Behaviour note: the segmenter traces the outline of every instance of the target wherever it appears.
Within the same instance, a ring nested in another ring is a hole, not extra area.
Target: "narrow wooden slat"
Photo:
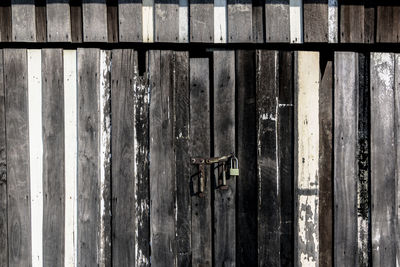
[[[289,0],[267,0],[265,3],[265,42],[272,42],[276,43],[283,42],[290,42],[290,9]]]
[[[156,0],[155,3],[155,25],[154,23],[155,29],[155,42],[166,42],[173,43],[179,41],[179,0],[163,0],[165,1]]]
[[[252,26],[252,0],[228,0],[228,34],[230,43],[245,43],[252,42],[253,39],[252,36],[253,31]]]
[[[4,49],[4,67],[6,95],[6,132],[7,154],[7,189],[8,201],[7,205],[8,217],[8,254],[9,266],[29,266],[32,264],[31,249],[31,207],[29,169],[28,102],[28,80],[27,51],[24,49]]]
[[[339,38],[338,37],[338,24],[339,26],[338,15],[339,11],[338,6],[338,0],[328,0],[328,42],[331,43],[337,43]]]
[[[182,43],[187,43],[189,40],[189,1],[187,0],[179,0],[179,42]]]
[[[12,8],[11,6],[12,14],[12,40],[18,42],[36,42],[36,33],[35,10],[35,0],[11,0]]]
[[[395,6],[392,1],[387,2],[383,1],[381,6],[381,2],[378,2],[377,11],[377,33],[376,31],[377,37],[377,42],[386,43],[395,43],[400,42],[400,28],[399,24],[400,18],[400,6]]]
[[[301,0],[290,0],[290,20],[289,18],[290,24],[290,42],[293,43],[302,43],[303,41],[303,1]]]
[[[71,27],[71,32],[72,40],[70,40],[74,43],[81,43],[82,41],[83,22],[82,21],[82,1],[80,0],[70,0],[70,7]]]
[[[340,43],[364,43],[364,6],[351,3],[347,4],[345,0],[344,3],[340,3]]]
[[[220,156],[235,152],[235,58],[234,51],[214,51],[214,109],[214,156]],[[214,190],[214,266],[234,266],[236,261],[236,224],[235,220],[236,212],[236,177],[230,177],[227,173],[227,189],[219,188]],[[222,168],[217,168],[215,172],[215,178],[222,179]]]
[[[328,42],[328,31],[329,33],[328,24],[328,0],[304,0],[304,42]]]
[[[400,80],[400,54],[395,54],[395,114],[394,116],[395,120],[395,139],[396,141],[395,145],[397,161],[396,162],[396,167],[395,180],[396,178],[395,187],[394,191],[398,193],[395,196],[395,207],[397,207],[395,210],[395,220],[397,217],[397,222],[395,222],[395,232],[396,240],[395,238],[396,248],[396,266],[400,266],[400,206],[400,155],[400,142],[397,140],[400,140],[400,125],[399,121],[400,117],[400,86],[398,81]]]
[[[142,13],[142,20],[143,42],[154,42],[154,0],[143,0]]]
[[[372,53],[370,58],[371,64],[370,74],[371,80],[371,104],[370,108],[371,112],[371,167],[371,202],[372,262],[373,266],[395,266],[396,264],[396,214],[395,202],[396,192],[396,150],[392,148],[395,142],[394,119],[394,98],[395,76],[394,78],[395,66],[395,59],[394,54],[388,53]]]
[[[35,0],[35,11],[36,31],[36,42],[46,42],[47,40],[47,34],[46,7],[46,0]]]
[[[374,0],[364,0],[364,43],[375,43],[375,31],[376,5],[376,1]]]
[[[227,0],[214,0],[214,43],[227,43]]]
[[[107,19],[107,11],[106,0],[82,0],[82,10],[83,32],[83,42],[108,42]]]
[[[210,91],[209,64],[209,59],[205,58],[190,58],[190,135],[191,139],[190,146],[190,155],[194,157],[206,157],[210,156]],[[191,178],[193,190],[191,201],[191,214],[192,228],[191,232],[192,250],[192,266],[212,266],[212,229],[211,206],[211,194],[214,183],[212,183],[208,167],[205,172],[206,183],[204,197],[200,198],[198,194],[199,174],[199,170],[197,166],[193,165],[191,169]]]
[[[295,65],[295,154],[295,220],[294,233],[295,265],[318,266],[319,258],[319,227],[318,223],[319,213],[319,187],[318,183],[319,177],[318,161],[319,155],[319,105],[319,89],[320,79],[319,52],[296,52]]]
[[[142,5],[141,1],[133,0],[118,0],[118,8],[119,30],[119,38],[120,42],[143,42],[142,27]]]
[[[236,53],[236,78],[238,98],[237,115],[238,155],[240,176],[237,182],[238,186],[237,190],[238,196],[237,217],[237,256],[240,266],[244,266],[247,264],[253,266],[257,266],[257,205],[258,201],[257,196],[254,192],[257,192],[257,163],[256,159],[257,155],[256,116],[255,59],[255,51],[238,50]]]
[[[10,42],[12,38],[12,32],[11,34],[12,24],[12,20],[11,1],[9,0],[5,0],[7,1],[1,1],[0,6],[0,38],[1,42]]]
[[[264,7],[265,5],[263,0],[253,0],[252,7],[252,18],[253,38],[253,42],[258,43],[263,43],[264,41]]]
[[[99,242],[99,224],[100,220],[99,211],[100,204],[99,175],[100,170],[98,166],[99,158],[99,105],[98,101],[99,97],[99,80],[100,74],[99,70],[100,66],[99,61],[100,54],[98,49],[78,49],[77,53],[78,83],[78,183],[78,234],[77,253],[78,255],[77,266],[91,266],[99,264],[98,246]]]
[[[118,5],[118,0],[107,0],[107,28],[108,42],[111,43],[118,43],[119,39],[119,30]]]
[[[112,74],[112,128],[112,149],[113,205],[112,209],[113,215],[113,247],[113,265],[118,266],[134,266],[135,258],[135,209],[136,209],[134,196],[135,188],[135,175],[134,171],[135,163],[135,143],[131,141],[135,139],[135,122],[134,118],[135,110],[135,101],[133,88],[137,71],[137,53],[131,49],[127,50],[113,50],[112,58],[113,62]]]
[[[68,2],[61,2],[54,0],[47,0],[46,10],[47,18],[47,38],[48,42],[71,42],[71,26],[70,7]]]
[[[191,0],[190,3],[190,17],[189,21],[190,25],[190,42],[211,43],[214,41],[214,16],[213,12],[214,8],[213,4],[213,0]]]

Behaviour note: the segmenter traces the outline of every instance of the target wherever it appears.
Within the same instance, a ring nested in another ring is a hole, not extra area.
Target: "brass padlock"
[[[238,159],[234,156],[232,156],[230,162],[230,176],[239,176],[239,164]]]

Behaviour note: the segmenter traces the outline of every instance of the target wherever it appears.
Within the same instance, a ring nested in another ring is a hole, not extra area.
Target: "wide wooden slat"
[[[340,4],[340,43],[364,43],[364,5],[358,5],[353,3],[349,3],[349,4],[345,2]]]
[[[400,27],[399,23],[400,19],[400,6],[396,6],[393,2],[388,2],[385,6],[385,2],[381,3],[384,5],[378,5],[382,2],[378,2],[377,11],[377,17],[376,28],[377,30],[376,34],[377,42],[386,43],[395,43],[400,42]]]
[[[289,0],[267,0],[265,3],[265,35],[266,33],[265,40],[267,42],[290,42],[290,9]]]
[[[12,8],[11,6],[12,14],[12,40],[18,42],[36,42],[36,34],[35,5],[34,0],[11,0]]]
[[[36,31],[36,42],[42,42],[42,43],[46,42],[47,38],[47,31],[46,4],[46,0],[35,0],[35,11]]]
[[[191,0],[190,3],[190,17],[189,21],[190,25],[190,42],[212,43],[214,40],[214,16],[213,12],[214,12],[213,0]]]
[[[28,106],[27,50],[23,49],[4,49],[4,83],[6,90],[6,106],[5,104],[6,124],[7,162],[7,189],[8,201],[7,205],[8,219],[8,256],[9,266],[31,266],[31,233],[30,190],[29,167]]]
[[[226,155],[235,151],[235,58],[234,51],[214,51],[214,111],[214,155],[219,156]],[[227,189],[220,188],[214,189],[214,266],[234,266],[236,261],[236,224],[235,220],[236,214],[236,177],[229,177],[227,172]],[[222,179],[222,167],[216,169],[215,174],[215,178]]]
[[[106,0],[82,0],[82,10],[83,32],[83,38],[84,42],[108,42],[107,23],[107,11]]]
[[[9,0],[7,1],[1,1],[0,6],[0,38],[1,42],[10,42],[12,38],[12,32],[11,34],[12,24],[12,20],[11,1]]]
[[[252,35],[253,31],[252,26],[252,0],[228,0],[228,34],[230,43],[247,43],[253,41]]]
[[[190,155],[194,157],[206,157],[210,156],[210,113],[210,89],[209,62],[209,58],[190,58],[190,135],[191,139],[190,146]],[[192,251],[192,266],[212,266],[212,229],[211,206],[211,194],[214,184],[211,179],[208,167],[205,171],[206,186],[203,199],[198,194],[199,176],[199,170],[197,166],[193,165],[191,169],[191,180],[193,191],[191,201],[191,215],[192,227],[191,231]]]
[[[118,0],[118,8],[119,30],[119,38],[120,42],[142,42],[143,38],[142,31],[142,5],[141,1],[133,0]]]
[[[304,23],[304,42],[328,42],[328,0],[304,0],[304,19],[303,17]]]
[[[214,0],[214,43],[227,43],[227,0]]]
[[[179,41],[179,0],[163,0],[165,1],[156,0],[155,3],[155,42],[168,42],[173,43]]]
[[[339,11],[338,6],[338,0],[328,0],[328,42],[331,43],[337,43],[338,41],[338,24],[339,26],[338,15]]]
[[[82,20],[82,1],[80,0],[70,0],[70,7],[71,27],[71,38],[73,43],[81,43],[83,34],[82,33],[83,29]]]
[[[47,0],[46,10],[47,18],[47,38],[48,42],[71,42],[71,26],[70,7],[68,2],[61,2],[54,0]]]
[[[253,38],[253,42],[256,43],[263,43],[264,41],[264,8],[265,4],[263,0],[253,0],[252,7],[252,18]]]

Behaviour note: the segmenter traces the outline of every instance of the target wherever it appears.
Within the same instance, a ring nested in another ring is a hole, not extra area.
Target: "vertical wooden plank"
[[[375,0],[364,0],[364,43],[375,43],[375,33],[376,5]]]
[[[290,0],[290,20],[289,18],[290,24],[290,42],[293,43],[302,43],[303,41],[303,5],[302,0]]]
[[[340,43],[364,43],[364,6],[360,4],[355,4],[351,2],[347,3],[343,0],[340,4]]]
[[[46,42],[47,38],[47,34],[46,7],[46,0],[35,0],[35,11],[36,31],[36,42]]]
[[[179,0],[179,42],[182,43],[187,43],[189,40],[189,4],[188,0]]]
[[[82,1],[80,0],[70,0],[70,7],[71,27],[71,32],[72,40],[70,40],[74,43],[81,43],[83,34],[82,31],[83,31],[82,12]]]
[[[318,161],[319,155],[319,105],[319,85],[320,83],[319,52],[297,52],[295,60],[295,108],[295,204],[295,225],[294,229],[295,237],[294,247],[295,251],[295,265],[306,266],[318,266],[319,258],[319,227],[318,223],[319,215],[319,187],[318,183],[319,179]]]
[[[395,136],[396,144],[395,142],[396,150],[396,158],[397,156],[395,179],[396,179],[395,186],[395,192],[397,192],[395,204],[395,216],[395,220],[397,220],[395,225],[396,247],[396,266],[400,266],[400,206],[400,149],[400,145],[398,140],[400,140],[400,125],[399,121],[400,117],[400,82],[399,84],[400,78],[400,55],[395,53]]]
[[[237,146],[238,148],[237,155],[239,162],[240,177],[237,182],[238,183],[237,194],[237,206],[237,264],[241,266],[246,266],[246,264],[253,266],[257,266],[257,205],[258,201],[257,196],[254,192],[257,192],[257,153],[256,114],[255,61],[256,55],[254,50],[238,50],[236,53],[236,73],[237,91],[238,95],[237,100]]]
[[[227,0],[214,0],[214,43],[227,43]]]
[[[32,264],[31,249],[31,234],[30,189],[29,168],[28,103],[28,84],[27,53],[26,49],[4,49],[4,65],[6,96],[6,132],[7,154],[7,167],[8,221],[8,250],[9,266],[29,266]]]
[[[396,235],[395,220],[396,182],[395,178],[396,162],[396,152],[393,148],[395,142],[394,119],[394,74],[395,68],[394,63],[394,54],[388,53],[371,53],[371,93],[370,97],[371,101],[371,186],[371,203],[372,259],[373,266],[396,266]]]
[[[12,18],[11,5],[11,1],[9,0],[5,0],[7,1],[1,1],[0,6],[0,38],[1,42],[10,42],[12,38],[11,27],[12,29]]]
[[[64,266],[68,267],[72,267],[76,266],[77,255],[76,250],[77,252],[77,74],[76,69],[77,65],[76,56],[76,50],[64,50],[63,68],[64,70],[64,130],[65,168],[65,216],[64,231],[65,235],[64,254]]]
[[[338,37],[338,27],[339,23],[338,18],[338,0],[328,0],[328,42],[331,43],[337,43],[339,38]]]
[[[214,16],[213,11],[214,7],[213,4],[213,0],[190,0],[190,17],[189,21],[190,25],[190,42],[211,43],[214,41]]]
[[[209,62],[209,58],[190,58],[190,135],[191,139],[190,148],[190,155],[194,157],[205,157],[210,156],[210,138],[211,134],[210,129],[210,95]],[[192,227],[191,231],[192,251],[192,266],[212,266],[212,230],[211,207],[211,194],[214,183],[212,183],[209,169],[206,169],[205,173],[206,185],[203,199],[196,194],[199,182],[199,168],[193,165],[191,174],[193,193],[191,200],[191,206],[192,210],[191,214]]]
[[[276,43],[283,42],[290,42],[290,9],[289,0],[267,0],[265,3],[265,34],[266,42],[272,42]]]
[[[47,0],[46,10],[47,20],[47,38],[48,42],[71,42],[71,26],[70,7],[68,2],[61,2],[54,0]]]
[[[118,8],[119,30],[119,38],[120,42],[143,42],[142,27],[142,2],[137,0],[118,0]]]
[[[108,42],[107,19],[107,11],[106,0],[82,0],[82,10],[83,32],[83,38],[84,42]]]
[[[329,33],[328,24],[328,0],[304,0],[304,42],[328,42],[328,31]]]
[[[154,42],[154,0],[143,0],[142,13],[142,20],[143,18],[142,24],[143,38],[143,42]]]
[[[214,117],[214,156],[220,156],[235,152],[235,58],[234,51],[214,51]],[[227,175],[227,189],[217,188],[214,192],[214,266],[235,266],[236,260],[236,209],[235,205],[236,201],[236,179]],[[216,179],[222,178],[220,172],[218,167],[214,175]]]
[[[264,41],[264,8],[265,4],[263,0],[253,0],[252,3],[252,18],[253,38],[253,42],[258,43],[263,43]]]
[[[80,266],[91,266],[99,264],[98,243],[99,245],[99,213],[100,201],[99,196],[100,192],[99,187],[99,169],[98,165],[99,159],[99,105],[98,101],[99,97],[99,78],[100,74],[99,69],[100,66],[99,61],[100,54],[98,49],[77,49],[78,59],[77,65],[78,67],[78,184],[78,253],[78,259],[77,264]]]
[[[118,25],[119,27],[118,8],[118,0],[107,0],[107,30],[108,40],[106,40],[110,43],[118,43],[119,34],[119,30]]]
[[[12,14],[12,40],[16,42],[36,42],[36,33],[35,10],[35,0],[11,0],[12,8],[11,6]]]
[[[252,22],[252,0],[228,0],[228,28],[229,42],[234,43],[245,43],[252,42],[253,39],[252,36],[253,27]]]
[[[135,187],[135,149],[136,151],[135,142],[131,142],[135,139],[135,122],[134,118],[135,112],[134,93],[133,89],[137,73],[137,53],[131,49],[127,50],[113,50],[112,87],[112,131],[112,170],[113,184],[112,188],[113,192],[113,228],[113,266],[131,266],[135,264],[135,201],[134,197]]]
[[[171,43],[179,41],[179,0],[167,0],[163,1],[157,0],[155,2],[155,34],[156,42],[169,42]]]
[[[383,1],[378,3],[377,10],[377,26],[376,24],[377,30],[377,42],[388,43],[395,43],[400,42],[400,28],[399,24],[400,16],[400,6],[394,5],[394,3],[389,1]]]

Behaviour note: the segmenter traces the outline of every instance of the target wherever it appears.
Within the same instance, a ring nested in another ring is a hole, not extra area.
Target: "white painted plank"
[[[41,67],[41,49],[36,49],[34,50],[28,50],[28,88],[29,110],[29,140],[30,162],[30,175],[31,197],[31,223],[32,257],[32,267],[41,267],[43,263],[42,238],[43,234],[43,154],[42,127],[42,90]]]
[[[337,43],[338,41],[338,0],[329,0],[328,3],[328,42],[331,43]]]
[[[143,19],[142,23],[143,29],[143,42],[147,42],[151,43],[154,42],[154,0],[143,0],[142,13]]]
[[[214,0],[214,43],[226,43],[227,41],[227,0]]]
[[[189,39],[189,28],[188,9],[188,0],[179,0],[179,42],[182,43],[187,43]]]
[[[64,267],[72,267],[76,266],[77,260],[77,206],[77,95],[76,50],[64,50],[64,114],[65,136],[65,218],[65,250]]]
[[[290,42],[293,43],[302,43],[303,41],[303,19],[302,4],[302,0],[290,0]]]

